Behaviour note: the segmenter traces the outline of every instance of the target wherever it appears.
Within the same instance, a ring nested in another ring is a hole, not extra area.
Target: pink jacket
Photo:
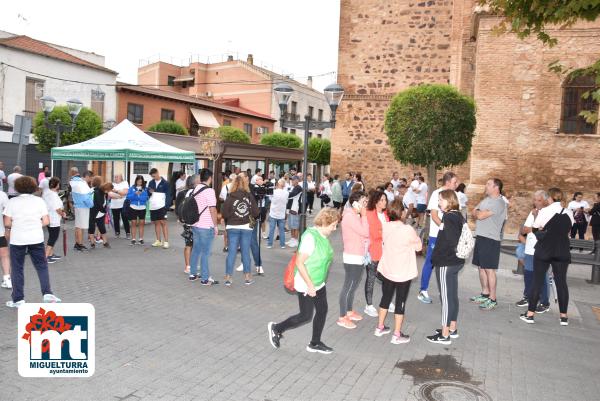
[[[349,207],[344,210],[341,224],[343,244],[343,252],[350,255],[358,255],[362,256],[366,255],[369,242],[369,226],[366,214],[361,217],[351,208]]]
[[[398,221],[384,223],[382,228],[383,246],[383,252],[382,257],[378,265],[378,270],[386,279],[396,282],[403,282],[411,280],[418,276],[416,260],[416,251],[422,250],[422,244],[414,229],[410,226]]]

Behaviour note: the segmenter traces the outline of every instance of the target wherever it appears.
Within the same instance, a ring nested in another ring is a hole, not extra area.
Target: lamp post
[[[77,117],[83,106],[82,102],[79,100],[74,98],[67,100],[67,105],[69,113],[71,117],[71,124],[66,124],[59,120],[56,120],[52,122],[49,121],[49,114],[53,111],[57,101],[51,96],[45,96],[40,99],[41,106],[44,113],[44,123],[46,128],[56,132],[56,137],[55,146],[60,147],[60,138],[63,133],[73,131],[75,127]],[[54,164],[52,161],[51,173],[54,177]]]
[[[309,115],[304,116],[304,121],[288,120],[286,118],[287,105],[294,91],[290,85],[284,83],[278,85],[274,88],[277,98],[280,110],[280,124],[282,128],[299,129],[304,128],[303,161],[302,168],[303,176],[302,199],[302,209],[300,213],[301,218],[300,223],[300,230],[301,234],[305,230],[306,226],[307,192],[307,179],[308,149],[309,131],[314,130],[320,130],[330,128],[335,128],[336,120],[336,112],[344,94],[344,90],[339,84],[331,84],[324,89],[324,94],[331,110],[331,114],[330,121],[316,121]]]

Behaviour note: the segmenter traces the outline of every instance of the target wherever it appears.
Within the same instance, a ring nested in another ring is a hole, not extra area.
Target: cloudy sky
[[[48,1],[20,0],[3,2],[0,14],[0,30],[26,35],[45,41],[104,55],[107,67],[119,72],[119,80],[132,83],[137,83],[137,69],[141,62],[161,60],[178,64],[187,63],[190,58],[214,62],[222,61],[228,53],[245,61],[247,53],[252,53],[256,64],[280,73],[289,74],[303,83],[309,75],[315,76],[313,85],[320,90],[336,79],[334,73],[337,69],[337,58],[339,19],[339,0],[260,0],[178,1],[162,2],[131,0],[105,0],[98,2]]]

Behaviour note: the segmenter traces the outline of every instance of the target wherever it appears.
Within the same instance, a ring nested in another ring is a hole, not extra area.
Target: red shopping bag
[[[294,253],[294,254],[291,259],[284,271],[284,286],[287,290],[291,292],[295,292],[294,284],[294,280],[296,263],[297,253]]]

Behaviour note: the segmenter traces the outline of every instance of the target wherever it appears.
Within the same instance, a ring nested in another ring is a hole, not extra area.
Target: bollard
[[[594,263],[592,266],[592,271],[590,283],[595,284],[600,284],[600,241],[596,241],[595,244],[594,255],[595,255],[594,259]]]

